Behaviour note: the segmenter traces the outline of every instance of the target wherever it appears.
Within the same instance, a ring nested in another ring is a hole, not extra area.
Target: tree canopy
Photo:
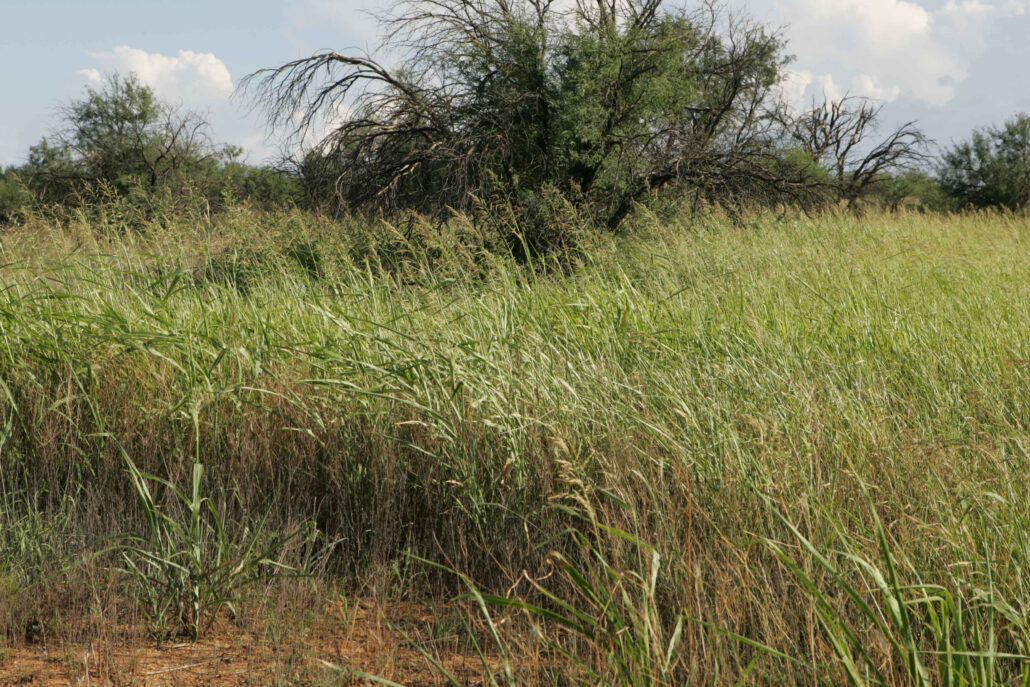
[[[798,112],[781,104],[779,87],[790,59],[780,32],[725,10],[718,0],[705,0],[690,8],[659,0],[401,0],[382,19],[385,41],[377,55],[327,51],[249,75],[243,85],[274,127],[287,129],[296,145],[288,176],[242,164],[240,148],[214,145],[203,116],[163,102],[134,75],[114,76],[62,109],[62,127],[33,147],[25,165],[5,173],[0,188],[0,220],[28,196],[45,203],[76,204],[98,189],[123,197],[215,200],[242,197],[334,210],[413,211],[443,218],[454,212],[504,211],[514,238],[531,250],[546,250],[561,242],[552,214],[569,208],[592,225],[617,229],[633,208],[664,196],[696,206],[795,205],[804,207],[844,201],[853,209],[861,197],[903,192],[887,185],[900,174],[918,168],[926,159],[927,140],[912,122],[899,126],[877,143],[866,140],[875,128],[881,108],[866,99],[846,97]],[[981,134],[963,153],[979,174],[1004,157]]]
[[[389,47],[401,57],[396,69],[370,56],[325,52],[250,75],[246,83],[274,126],[290,126],[298,139],[328,123],[328,133],[317,142],[316,154],[334,161],[335,189],[343,203],[388,210],[403,207],[434,213],[471,208],[476,202],[500,200],[516,205],[551,188],[609,226],[615,228],[635,204],[665,189],[686,185],[699,194],[734,199],[802,190],[801,178],[784,178],[773,163],[776,136],[764,109],[787,61],[780,34],[752,21],[727,15],[711,2],[693,10],[668,7],[663,0],[580,0],[572,5],[545,0],[406,0],[384,19]]]
[[[217,145],[210,139],[208,121],[199,113],[180,108],[158,98],[154,91],[131,73],[124,76],[113,74],[99,88],[87,87],[83,96],[60,109],[60,124],[54,132],[30,148],[27,162],[0,174],[0,222],[13,221],[19,211],[36,203],[48,206],[75,206],[107,198],[126,200],[145,217],[154,209],[182,208],[184,204],[198,203],[208,209],[224,200],[245,198],[264,204],[288,204],[300,199],[297,180],[270,168],[249,165],[242,161],[244,150],[234,145]]]
[[[917,167],[930,159],[927,149],[929,141],[913,121],[902,124],[877,143],[870,143],[869,136],[876,129],[882,107],[865,98],[846,96],[836,100],[826,100],[801,113],[790,112],[781,106],[774,116],[782,127],[787,144],[798,148],[817,170],[826,176],[823,186],[853,209],[861,198],[867,197],[874,191],[883,191],[878,187],[891,185],[899,173],[917,171]]]
[[[30,149],[29,159],[22,172],[30,186],[46,200],[62,203],[85,185],[105,183],[123,194],[136,186],[151,190],[184,184],[189,178],[198,176],[201,169],[216,163],[221,151],[212,144],[207,132],[207,122],[197,113],[181,110],[158,99],[152,90],[131,74],[124,77],[113,75],[98,89],[88,87],[84,97],[71,103],[62,110],[62,126],[53,136],[45,138]]]
[[[1026,208],[1030,203],[1030,114],[1018,114],[999,127],[993,126],[975,130],[969,140],[959,143],[944,152],[940,172],[942,186],[960,205],[975,207],[1001,206],[1013,209]]]

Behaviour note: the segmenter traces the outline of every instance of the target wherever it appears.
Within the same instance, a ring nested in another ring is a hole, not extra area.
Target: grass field
[[[131,625],[141,642],[187,633],[202,639],[244,617],[267,631],[277,603],[319,615],[329,601],[415,603],[434,609],[420,632],[408,632],[415,661],[444,685],[452,656],[465,656],[498,684],[1030,685],[1030,537],[1030,219],[1003,215],[756,216],[745,221],[638,218],[632,237],[592,241],[588,258],[523,267],[463,246],[483,245],[476,226],[456,220],[440,233],[423,223],[335,222],[298,213],[266,214],[239,208],[225,215],[126,233],[114,221],[38,220],[0,234],[0,633],[13,657],[41,633],[52,643],[92,643]],[[319,666],[266,684],[362,684],[359,678]],[[354,660],[350,667],[416,683],[402,665]],[[304,635],[297,622],[281,621],[281,643]],[[432,669],[417,648],[444,663]]]

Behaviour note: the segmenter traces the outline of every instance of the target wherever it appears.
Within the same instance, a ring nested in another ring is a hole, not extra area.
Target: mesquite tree
[[[958,143],[944,153],[940,173],[944,190],[961,207],[1006,207],[1013,210],[1030,207],[1030,114],[1016,114],[1000,127],[988,127],[975,130],[969,140]]]
[[[207,136],[208,124],[200,114],[182,110],[160,100],[149,87],[141,83],[133,73],[126,77],[110,76],[100,89],[87,88],[85,96],[62,109],[63,127],[54,135],[31,148],[28,161],[21,171],[32,189],[46,202],[69,202],[76,193],[86,187],[102,183],[123,194],[137,187],[151,192],[164,188],[176,189],[188,181],[197,179],[212,166],[220,154]]]
[[[671,7],[663,0],[578,0],[574,3],[549,0],[406,0],[383,19],[387,39],[383,53],[395,55],[396,67],[372,56],[327,51],[249,75],[244,85],[266,111],[272,127],[289,127],[299,140],[326,126],[313,151],[334,174],[332,187],[345,206],[392,211],[403,207],[440,215],[498,201],[522,207],[543,193],[558,193],[607,227],[616,228],[634,206],[670,189],[687,189],[698,197],[733,203],[805,192],[805,179],[776,165],[776,124],[766,107],[786,61],[780,36],[761,25],[726,14],[712,1],[693,9]]]

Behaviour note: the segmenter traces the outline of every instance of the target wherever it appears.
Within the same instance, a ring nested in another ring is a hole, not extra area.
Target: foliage
[[[161,100],[132,73],[125,77],[112,75],[100,89],[87,87],[85,96],[62,108],[62,128],[30,148],[26,163],[4,175],[0,184],[0,223],[13,219],[13,209],[36,205],[86,209],[91,212],[115,199],[126,206],[136,225],[143,219],[186,212],[190,208],[218,209],[236,200],[249,200],[266,207],[292,204],[301,198],[297,182],[288,175],[269,168],[251,166],[240,161],[244,151],[237,146],[215,146],[208,133],[208,123],[196,112],[183,110]]]
[[[1030,202],[1030,114],[1018,114],[999,127],[991,126],[974,131],[970,140],[956,144],[944,153],[940,171],[941,182],[944,189],[962,207],[1004,207],[1014,210],[1027,207]]]
[[[400,66],[393,69],[370,57],[324,52],[250,75],[247,82],[274,125],[293,127],[298,140],[327,124],[328,132],[300,161],[308,174],[314,171],[322,189],[334,189],[345,207],[391,210],[407,208],[444,217],[454,210],[474,211],[479,204],[534,202],[551,189],[585,210],[598,223],[614,230],[637,203],[646,202],[659,192],[686,189],[707,200],[736,204],[771,198],[789,198],[804,191],[803,180],[774,174],[774,137],[763,108],[786,60],[780,36],[760,25],[736,18],[724,19],[716,6],[707,3],[694,12],[668,8],[663,0],[611,0],[570,5],[544,0],[412,0],[400,3],[385,23],[390,46],[402,54]]]
[[[263,532],[263,520],[252,530],[245,528],[233,536],[224,521],[225,507],[219,509],[209,497],[202,494],[204,466],[194,462],[190,491],[183,491],[167,480],[142,473],[126,455],[128,473],[147,524],[142,533],[123,535],[119,547],[126,571],[136,583],[143,597],[142,606],[156,636],[163,637],[170,631],[185,633],[195,641],[207,630],[221,608],[227,607],[235,613],[234,605],[242,588],[265,579],[270,571],[287,569],[275,559],[283,545],[301,531],[280,539]],[[165,508],[155,499],[147,482],[153,482],[165,488],[174,496],[174,501]]]
[[[19,214],[31,206],[32,202],[32,194],[16,170],[10,168],[0,171],[0,225],[13,222],[18,218]]]
[[[221,196],[218,200],[221,206],[230,206],[235,201],[246,201],[266,209],[270,209],[293,206],[304,202],[302,187],[295,176],[266,166],[257,166],[235,161],[227,161],[211,173],[206,195],[210,198]]]
[[[946,194],[939,179],[924,170],[911,170],[899,173],[887,175],[874,191],[873,197],[881,199],[885,207],[891,210],[904,209],[943,212],[951,209],[951,200]]]
[[[62,112],[64,127],[51,139],[46,139],[30,149],[29,160],[22,173],[44,202],[69,202],[76,191],[101,182],[111,185],[121,195],[137,187],[153,191],[163,188],[181,189],[219,154],[207,136],[207,124],[197,113],[180,111],[158,99],[151,88],[144,85],[133,75],[123,78],[113,74],[100,90],[86,87],[86,95],[65,107]]]

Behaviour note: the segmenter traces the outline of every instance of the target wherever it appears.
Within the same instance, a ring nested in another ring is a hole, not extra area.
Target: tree
[[[518,209],[532,208],[536,199],[556,191],[607,227],[616,228],[635,205],[665,191],[689,189],[701,198],[732,202],[804,191],[803,179],[783,176],[776,163],[775,132],[764,107],[786,61],[780,36],[753,22],[724,15],[713,1],[693,11],[666,7],[664,0],[579,0],[573,4],[544,0],[406,0],[383,19],[390,47],[403,57],[395,69],[370,56],[325,52],[251,74],[243,84],[267,112],[271,127],[289,126],[299,142],[324,125],[328,131],[306,155],[299,156],[309,172],[322,170],[335,174],[329,185],[345,205],[391,211],[405,207],[438,215],[500,201]]]
[[[61,109],[62,123],[58,131],[31,148],[27,162],[15,171],[35,198],[47,204],[77,204],[95,196],[92,192],[101,189],[129,199],[145,218],[152,209],[167,211],[169,199],[176,208],[201,200],[205,209],[217,208],[228,201],[244,199],[268,206],[292,205],[302,196],[296,178],[271,168],[250,165],[243,161],[244,149],[231,145],[214,145],[208,133],[208,124],[200,114],[165,103],[132,74],[124,78],[113,74],[100,89],[87,88],[85,96]]]
[[[1030,114],[1018,114],[999,127],[987,127],[974,131],[970,140],[959,143],[944,153],[940,173],[942,187],[960,206],[973,207],[1001,206],[1015,210],[1030,205]]]
[[[825,171],[829,178],[828,190],[851,209],[856,210],[859,199],[881,190],[897,174],[913,170],[929,159],[927,148],[929,141],[913,122],[903,123],[878,143],[872,144],[866,139],[875,131],[882,107],[865,98],[846,96],[838,100],[829,99],[805,112],[794,114],[781,105],[775,116],[782,127],[788,144],[804,151],[811,163]]]
[[[46,202],[68,202],[75,193],[90,185],[105,183],[124,194],[135,188],[154,191],[160,188],[179,190],[215,162],[220,154],[207,135],[207,122],[197,113],[181,110],[159,100],[150,88],[140,83],[134,74],[124,78],[115,75],[110,77],[101,89],[88,88],[85,97],[72,103],[62,110],[63,127],[55,134],[30,149],[29,160],[21,171],[31,189]]]
[[[45,136],[40,142],[30,148],[27,162],[16,170],[34,196],[45,203],[64,201],[73,196],[77,187],[81,184],[82,176],[70,149],[60,144],[54,145]]]
[[[9,168],[0,171],[0,225],[15,222],[20,212],[32,204],[32,195],[15,169]]]
[[[921,169],[917,169],[889,175],[876,191],[876,197],[880,199],[887,208],[894,210],[901,208],[936,211],[945,211],[950,209],[951,203],[944,191],[938,178]]]

